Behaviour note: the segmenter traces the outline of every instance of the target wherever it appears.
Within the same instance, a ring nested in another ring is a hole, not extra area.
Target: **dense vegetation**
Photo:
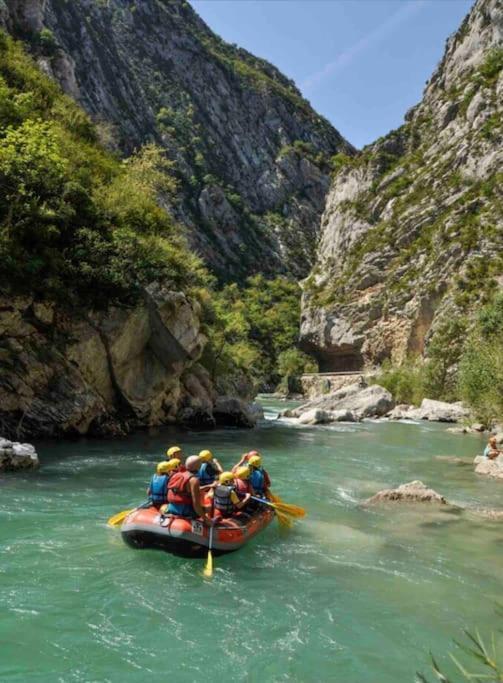
[[[300,287],[283,276],[269,281],[260,274],[247,279],[244,287],[240,289],[236,283],[228,285],[214,295],[209,320],[210,324],[209,331],[210,342],[204,358],[205,364],[214,376],[226,374],[234,364],[250,375],[256,387],[275,387],[281,380],[283,389],[287,389],[288,378],[296,377],[306,371],[316,369],[313,361],[296,348],[300,310]]]
[[[266,280],[261,274],[248,279],[243,289],[232,283],[218,292],[215,280],[189,250],[182,229],[158,202],[169,202],[178,190],[171,163],[157,147],[149,144],[124,161],[112,156],[99,142],[99,130],[73,101],[62,94],[58,86],[42,75],[20,44],[0,33],[0,253],[0,290],[13,294],[26,293],[54,301],[76,312],[92,308],[106,308],[109,304],[129,305],[135,301],[145,284],[157,279],[200,300],[204,305],[206,328],[209,341],[203,361],[216,379],[226,374],[243,373],[258,386],[267,383],[276,385],[281,378],[301,373],[309,360],[295,348],[300,312],[300,290],[297,284],[285,278]]]
[[[26,291],[73,305],[105,306],[111,302],[129,302],[137,296],[142,284],[157,278],[167,279],[175,288],[189,288],[201,284],[203,270],[199,261],[188,251],[180,229],[157,203],[157,197],[176,191],[169,163],[155,147],[147,146],[125,162],[114,158],[100,146],[96,128],[82,110],[63,94],[51,80],[43,76],[21,47],[10,38],[0,33],[0,186],[0,286],[7,291]]]
[[[489,426],[503,413],[503,292],[494,295],[490,302],[481,308],[475,322],[465,315],[453,318],[440,327],[433,336],[427,352],[426,360],[409,358],[399,366],[393,366],[389,363],[384,364],[376,381],[390,390],[398,402],[419,404],[424,397],[450,401],[463,400],[472,409],[474,416]]]

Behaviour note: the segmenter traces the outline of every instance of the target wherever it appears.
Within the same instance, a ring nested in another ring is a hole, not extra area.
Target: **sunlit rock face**
[[[28,297],[0,301],[0,433],[9,438],[15,437],[93,434],[104,435],[125,433],[134,428],[174,423],[209,428],[221,423],[251,428],[258,418],[248,406],[253,393],[251,386],[225,387],[222,378],[218,387],[198,361],[207,340],[201,329],[200,306],[183,295],[154,284],[145,290],[143,299],[131,307],[112,307],[105,311],[72,317],[68,312],[59,310],[52,304],[36,302]]]
[[[100,125],[104,140],[127,155],[149,141],[164,147],[179,179],[179,192],[165,204],[167,209],[186,226],[193,246],[224,281],[262,271],[272,275],[282,272],[305,278],[314,262],[320,221],[330,180],[329,158],[337,152],[354,153],[352,146],[303,99],[296,86],[271,64],[225,42],[213,33],[184,0],[130,2],[126,0],[74,0],[65,3],[58,0],[6,0],[9,16],[3,20],[32,46],[42,68],[56,79],[70,96],[76,98]],[[54,38],[42,50],[36,41],[41,29],[49,30]]]
[[[444,57],[426,87],[421,103],[406,114],[406,124],[366,148],[355,160],[342,160],[331,187],[321,225],[321,237],[313,270],[304,285],[301,338],[302,347],[317,358],[323,371],[349,370],[379,363],[388,358],[398,362],[408,355],[427,355],[429,342],[443,322],[474,311],[493,289],[503,284],[501,254],[503,243],[502,187],[503,147],[502,143],[503,61],[503,7],[498,0],[478,0],[457,33],[448,40]]]

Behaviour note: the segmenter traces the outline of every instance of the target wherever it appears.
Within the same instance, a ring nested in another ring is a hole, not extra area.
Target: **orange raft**
[[[122,538],[127,544],[135,548],[156,548],[185,557],[205,557],[208,551],[209,539],[209,528],[198,519],[164,516],[154,507],[135,510],[126,517],[121,527]],[[274,518],[274,512],[271,508],[262,506],[249,514],[241,513],[233,517],[220,520],[214,527],[212,552],[216,556],[238,550],[268,526]]]

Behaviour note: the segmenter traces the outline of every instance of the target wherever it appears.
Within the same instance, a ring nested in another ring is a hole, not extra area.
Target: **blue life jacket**
[[[249,479],[251,485],[256,494],[260,496],[264,496],[266,487],[264,474],[261,469],[254,469],[251,473]]]
[[[191,504],[177,503],[170,502],[168,505],[168,512],[171,514],[182,517],[193,518],[197,517],[197,514]]]
[[[214,483],[217,474],[216,470],[210,462],[203,462],[200,467],[197,474],[201,486],[208,485]]]
[[[167,498],[167,487],[169,479],[169,476],[165,474],[163,475],[153,474],[150,484],[150,502],[154,505],[161,505],[165,503]]]

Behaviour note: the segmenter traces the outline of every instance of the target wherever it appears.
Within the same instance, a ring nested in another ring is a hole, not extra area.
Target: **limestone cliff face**
[[[259,271],[274,274],[285,271],[304,278],[312,265],[318,236],[319,222],[329,184],[328,160],[335,152],[353,153],[352,148],[330,124],[311,109],[294,85],[272,65],[218,39],[184,0],[110,0],[101,3],[96,0],[4,0],[7,10],[4,20],[12,31],[31,43],[42,67],[97,120],[102,122],[103,137],[127,154],[147,141],[156,141],[175,160],[180,182],[179,202],[167,208],[187,225],[192,243],[224,281]]]
[[[427,354],[428,343],[444,321],[469,313],[495,288],[503,284],[503,144],[502,108],[503,98],[503,6],[499,0],[478,0],[457,33],[448,40],[444,57],[427,86],[421,103],[407,113],[405,125],[368,147],[355,159],[340,159],[340,168],[333,181],[322,220],[322,233],[314,269],[305,282],[301,334],[303,347],[318,357],[322,370],[349,369],[378,364],[387,357],[399,362],[408,354]]]
[[[217,423],[251,427],[254,421],[238,398],[223,398],[205,369],[197,363],[206,340],[201,328],[199,306],[180,292],[167,291],[156,284],[145,289],[143,301],[131,308],[113,308],[104,313],[89,313],[86,319],[72,317],[51,305],[26,298],[0,301],[0,433],[11,438],[18,437],[90,434],[97,435],[125,433],[134,428],[175,422],[200,427],[214,427]],[[250,398],[243,387],[241,399]]]

